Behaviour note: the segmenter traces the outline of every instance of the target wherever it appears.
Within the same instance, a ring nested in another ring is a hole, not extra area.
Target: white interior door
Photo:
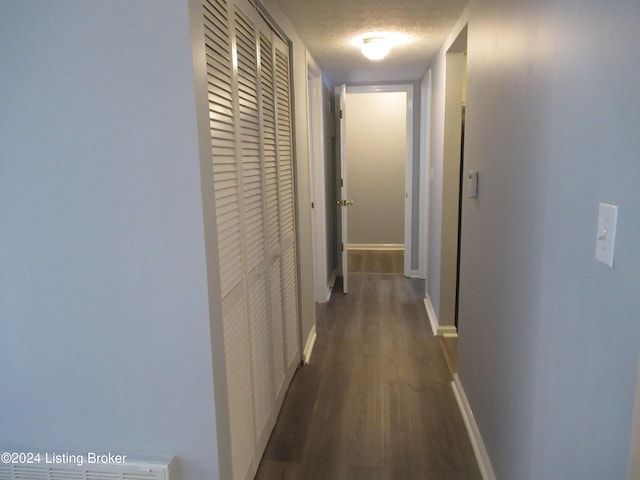
[[[340,87],[336,87],[339,103],[338,115],[339,123],[339,141],[338,168],[336,169],[339,174],[338,185],[338,189],[340,193],[337,201],[338,217],[338,241],[340,252],[340,269],[343,281],[343,293],[348,293],[348,238],[347,207],[353,203],[348,200],[347,191],[346,142],[346,84]]]

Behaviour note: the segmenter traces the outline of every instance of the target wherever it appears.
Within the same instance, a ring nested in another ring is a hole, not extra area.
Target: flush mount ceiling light
[[[389,53],[392,48],[409,42],[409,37],[403,34],[392,32],[369,32],[356,37],[350,42],[355,46],[361,49],[363,55],[372,60],[381,60]]]
[[[389,43],[386,38],[382,37],[367,37],[362,40],[361,50],[364,56],[371,60],[380,60],[384,58],[389,52],[391,47]]]

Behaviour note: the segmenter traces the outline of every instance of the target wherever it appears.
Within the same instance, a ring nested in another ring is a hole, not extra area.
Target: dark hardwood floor
[[[348,271],[352,273],[375,273],[400,274],[404,273],[404,250],[349,250],[348,252]]]
[[[451,376],[438,341],[431,333],[422,302],[423,282],[396,275],[356,275],[350,275],[350,294],[342,295],[336,287],[329,304],[318,305],[317,340],[310,364],[299,368],[288,391],[282,410],[256,476],[260,480],[401,480],[477,480],[481,478],[469,440],[450,385]]]

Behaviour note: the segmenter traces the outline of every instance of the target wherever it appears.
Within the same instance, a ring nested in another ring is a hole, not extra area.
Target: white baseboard
[[[326,299],[324,303],[325,303],[329,302],[332,294],[333,288],[333,287],[329,288],[328,287],[327,292]]]
[[[437,334],[446,338],[457,338],[458,334],[457,329],[455,326],[449,325],[445,325],[441,326],[438,326],[437,330]]]
[[[405,244],[348,244],[347,249],[350,250],[379,250],[377,251],[391,250],[395,251],[400,250],[405,250]]]
[[[330,290],[334,287],[338,274],[337,270],[333,270],[330,277],[329,281],[328,286]]]
[[[328,285],[319,293],[319,297],[316,302],[320,304],[328,302],[331,296],[332,286]]]
[[[417,270],[412,270],[408,272],[408,275],[405,275],[409,278],[420,278],[419,273]]]
[[[314,347],[317,336],[316,326],[313,325],[305,346],[303,353],[303,360],[304,364],[309,364],[311,355]]]
[[[481,474],[483,480],[497,480],[494,472],[480,432],[467,397],[465,393],[459,377],[455,372],[451,385],[468,433],[476,458]]]
[[[326,302],[329,302],[333,291],[338,274],[337,270],[333,270],[333,271],[329,280],[328,288],[327,291]]]
[[[426,295],[424,299],[424,303],[429,321],[432,329],[433,335],[436,336],[438,335],[438,326],[439,328],[438,319],[435,310],[428,295]]]

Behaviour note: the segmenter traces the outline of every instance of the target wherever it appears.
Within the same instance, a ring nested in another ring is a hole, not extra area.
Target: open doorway
[[[382,92],[352,91],[347,89],[346,155],[349,186],[348,195],[353,204],[349,209],[348,248],[349,271],[363,273],[404,273],[406,168],[407,146],[406,135],[407,91],[386,91]],[[379,261],[366,261],[374,259]]]
[[[342,259],[339,263],[342,267],[343,288],[346,292],[344,280],[349,270],[347,257],[362,258],[361,252],[377,252],[382,262],[378,262],[378,268],[388,266],[399,271],[390,272],[411,276],[412,201],[413,139],[413,85],[386,85],[382,86],[359,86],[338,89],[341,109],[337,117],[340,123],[341,147],[338,155],[340,167],[335,169],[341,173],[335,181],[341,193],[337,206],[341,219],[340,235],[337,241]],[[401,259],[398,270],[398,253]]]
[[[464,153],[464,117],[466,106],[466,90],[467,28],[465,26],[447,51],[446,58],[446,76],[444,144],[443,181],[442,206],[443,204],[442,221],[441,280],[440,303],[440,327],[449,327],[450,331],[457,332],[457,310],[459,291],[460,252],[461,212],[463,197]]]
[[[466,101],[467,27],[465,26],[446,52],[445,81],[444,130],[442,180],[442,209],[441,234],[439,320],[438,331],[442,338],[443,351],[452,372],[456,370],[458,318],[460,263],[460,239],[463,226],[461,212],[464,199],[463,189],[465,177],[464,147]]]

